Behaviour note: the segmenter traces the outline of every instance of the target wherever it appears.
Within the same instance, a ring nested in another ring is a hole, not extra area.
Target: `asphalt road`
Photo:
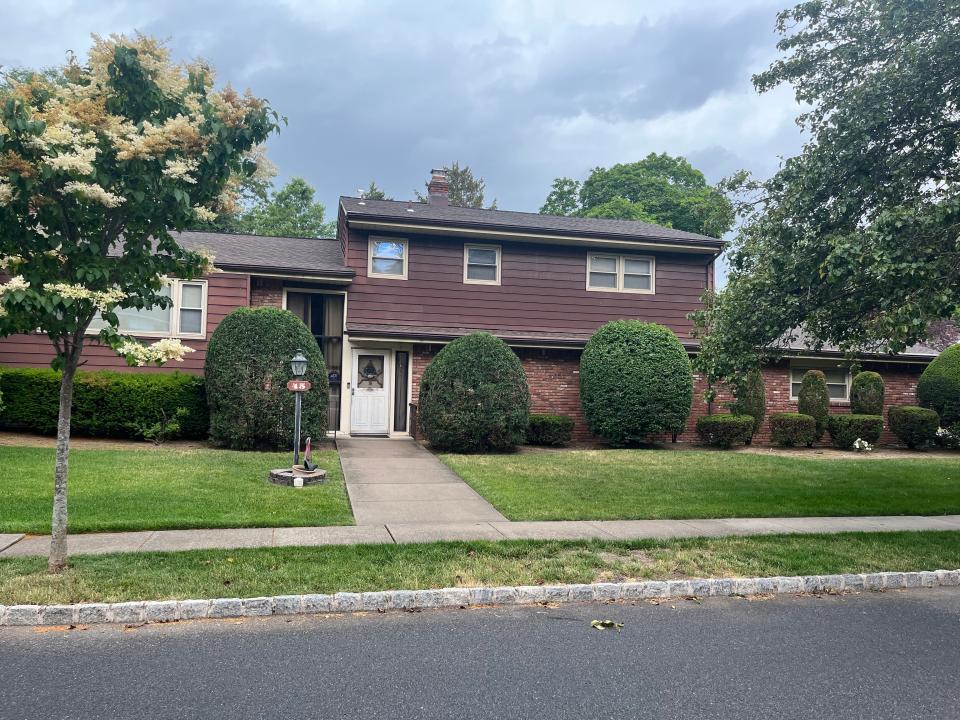
[[[717,599],[660,604],[568,605],[556,608],[503,608],[355,616],[184,623],[128,629],[110,625],[70,631],[0,630],[0,718],[375,718],[617,718],[959,718],[960,709],[960,590],[933,589],[838,597],[784,597],[765,600]],[[624,624],[623,631],[591,629],[590,620],[611,618]]]

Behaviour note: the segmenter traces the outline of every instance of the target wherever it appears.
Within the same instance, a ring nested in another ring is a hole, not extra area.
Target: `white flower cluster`
[[[189,174],[198,169],[199,163],[198,159],[167,159],[166,166],[162,172],[166,176],[174,179],[178,179],[191,184],[195,184],[197,180]]]
[[[0,207],[8,205],[11,201],[13,197],[13,188],[5,179],[0,179]]]
[[[178,339],[165,338],[148,346],[132,341],[125,342],[116,350],[119,354],[134,362],[138,367],[153,363],[160,365],[172,360],[182,362],[185,354],[189,352],[194,352],[194,349],[182,345]]]
[[[203,206],[197,205],[193,207],[195,216],[198,220],[205,221],[212,221],[217,218],[217,214],[213,211]]]
[[[30,283],[25,280],[21,274],[13,277],[5,283],[0,283],[0,296],[1,296],[9,292],[25,290],[30,287]]]
[[[99,203],[109,208],[114,208],[125,202],[126,198],[109,192],[97,184],[72,181],[65,184],[63,188],[63,194],[75,194],[85,198]]]
[[[870,452],[873,450],[873,446],[868,443],[867,441],[860,438],[858,438],[853,442],[852,448],[857,452]]]
[[[73,151],[45,158],[44,162],[48,167],[65,172],[74,172],[84,175],[91,175],[94,171],[94,163],[97,153],[97,147],[79,147],[73,149]]]
[[[93,291],[79,284],[60,283],[44,284],[44,290],[57,295],[62,298],[69,299],[89,300],[101,311],[110,309],[126,298],[127,294],[118,288],[114,288],[104,291]]]
[[[13,256],[0,257],[0,270],[10,270],[23,263],[23,257],[16,255],[11,255]]]

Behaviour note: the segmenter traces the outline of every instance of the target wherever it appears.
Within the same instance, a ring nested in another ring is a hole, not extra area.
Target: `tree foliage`
[[[392,200],[393,198],[388,197],[380,187],[376,185],[375,181],[371,180],[370,184],[366,190],[362,191],[361,195],[364,199],[377,200]]]
[[[917,384],[917,397],[920,405],[934,409],[940,416],[945,428],[960,423],[960,345],[953,345],[942,352],[925,368]]]
[[[801,387],[798,394],[798,413],[814,417],[816,425],[816,440],[819,441],[826,429],[829,412],[829,394],[827,389],[825,375],[821,370],[809,370],[802,376]]]
[[[699,360],[714,379],[734,377],[763,358],[777,357],[800,327],[814,350],[830,343],[849,353],[860,351],[898,352],[924,338],[931,321],[954,316],[960,304],[960,264],[957,260],[960,229],[960,115],[960,35],[955,4],[934,0],[855,2],[848,0],[823,0],[803,3],[778,15],[781,58],[753,80],[760,93],[788,83],[795,87],[797,99],[809,108],[797,119],[811,137],[799,156],[789,159],[772,179],[754,186],[756,198],[745,206],[744,223],[730,255],[729,286],[695,320],[707,334]]]
[[[451,165],[442,167],[447,175],[447,180],[449,187],[449,204],[452,206],[474,208],[483,208],[485,203],[485,196],[486,186],[484,178],[475,176],[469,165],[460,166],[455,160]],[[421,192],[414,190],[418,202],[427,202],[427,199]],[[486,209],[497,209],[496,198]]]
[[[268,236],[297,237],[311,238],[330,237],[336,235],[336,220],[325,221],[325,206],[314,200],[315,194],[314,188],[302,178],[295,177],[279,190],[271,192],[267,200],[255,204],[248,210],[239,216],[236,223],[236,230],[247,233]]]
[[[742,382],[734,388],[735,401],[730,404],[730,409],[733,414],[750,416],[753,420],[751,437],[759,431],[765,417],[766,409],[765,385],[762,372],[757,368],[748,373]]]
[[[610,168],[595,167],[583,183],[562,177],[555,180],[541,213],[644,221],[682,230],[719,237],[732,228],[734,217],[733,207],[722,191],[708,185],[703,174],[682,157],[651,153],[644,159],[634,163],[618,164]]]
[[[850,390],[851,412],[855,414],[866,415],[882,415],[883,411],[885,387],[882,376],[878,373],[871,371],[861,371],[854,376]]]

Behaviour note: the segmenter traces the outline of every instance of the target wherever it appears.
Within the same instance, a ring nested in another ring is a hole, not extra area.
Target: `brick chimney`
[[[449,188],[446,170],[442,169],[431,169],[431,181],[427,184],[428,194],[428,203],[440,206],[447,206],[449,203]]]

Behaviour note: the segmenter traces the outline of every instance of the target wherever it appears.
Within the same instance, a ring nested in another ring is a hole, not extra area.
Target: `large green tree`
[[[212,257],[180,248],[169,232],[215,217],[218,210],[234,202],[231,179],[255,170],[245,156],[276,129],[279,119],[264,100],[226,88],[215,92],[210,68],[202,64],[174,65],[163,45],[146,36],[95,38],[85,65],[71,58],[65,67],[50,71],[7,76],[0,85],[0,268],[10,279],[0,285],[0,336],[39,330],[48,337],[55,352],[54,366],[62,371],[57,434],[50,569],[57,572],[66,566],[68,456],[74,379],[93,321],[99,317],[99,339],[138,366],[181,359],[187,349],[171,338],[146,346],[119,333],[117,309],[171,306],[163,288],[171,277],[191,278],[212,270]]]
[[[279,190],[271,192],[267,199],[256,203],[237,218],[235,226],[238,231],[267,236],[306,237],[330,237],[336,234],[336,220],[326,221],[324,204],[314,201],[315,191],[303,178],[295,177]]]
[[[652,153],[635,163],[617,164],[610,168],[595,167],[582,184],[569,178],[557,178],[540,212],[546,214],[573,215],[646,221],[677,229],[719,237],[731,229],[735,218],[732,204],[720,189],[708,185],[703,173],[695,168],[683,157]]]
[[[829,342],[850,353],[866,350],[897,352],[926,337],[931,321],[955,316],[960,305],[960,192],[960,5],[942,0],[823,0],[803,3],[778,14],[781,58],[753,80],[760,93],[789,82],[807,109],[797,120],[810,136],[800,155],[790,159],[770,181],[742,185],[751,192],[742,206],[744,223],[730,255],[729,285],[694,316],[704,336],[698,365],[714,378],[735,378],[761,358],[776,356],[800,328],[814,348]]]

